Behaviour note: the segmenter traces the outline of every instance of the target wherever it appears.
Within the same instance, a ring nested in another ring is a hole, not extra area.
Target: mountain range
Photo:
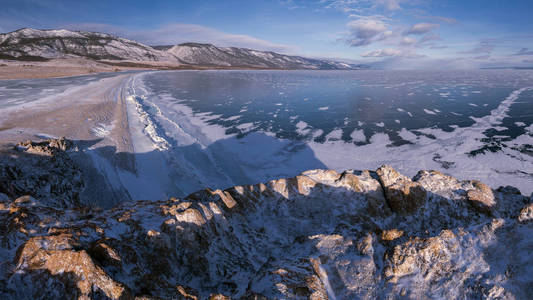
[[[159,66],[170,65],[184,67],[241,68],[268,69],[295,69],[340,70],[368,69],[367,65],[345,63],[331,60],[310,58],[280,54],[275,52],[233,47],[218,47],[212,44],[186,43],[176,45],[150,46],[134,41],[103,33],[65,30],[43,30],[24,28],[5,34],[0,34],[0,59],[31,61],[45,61],[53,59],[72,58],[84,58],[117,65],[132,64],[149,66],[155,63]]]

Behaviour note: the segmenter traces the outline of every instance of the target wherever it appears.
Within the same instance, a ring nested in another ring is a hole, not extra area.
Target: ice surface
[[[111,185],[125,188],[134,199],[163,199],[169,196],[182,196],[206,187],[221,188],[293,176],[305,170],[319,168],[344,169],[375,169],[383,164],[391,165],[403,173],[412,176],[420,169],[435,169],[462,179],[479,179],[493,186],[514,185],[526,194],[533,192],[533,160],[530,152],[533,142],[533,119],[527,110],[532,108],[533,71],[488,71],[433,74],[389,71],[353,72],[201,71],[173,71],[133,74],[125,87],[128,107],[128,119],[135,151],[136,173],[123,170],[117,173],[105,159],[95,154],[93,159],[103,173],[107,174]],[[61,82],[41,80],[0,82],[0,106],[3,118],[14,108],[21,109],[26,105],[42,105],[54,99],[54,93],[75,92],[81,83],[72,77]],[[99,137],[107,137],[114,125],[105,123],[95,126],[90,132]],[[90,82],[105,79],[106,75],[101,75],[80,82]]]
[[[235,91],[223,91],[232,97],[234,103],[222,103],[221,109],[214,110],[208,99],[192,102],[179,98],[165,87],[161,97],[161,91],[153,90],[159,85],[154,83],[163,79],[152,75],[143,77],[141,81],[146,87],[148,101],[159,108],[154,120],[170,134],[172,156],[182,156],[180,145],[195,146],[195,157],[203,161],[188,160],[194,171],[183,169],[179,171],[203,174],[202,182],[212,187],[225,187],[230,185],[262,181],[286,175],[293,175],[312,166],[319,166],[338,170],[351,169],[374,169],[383,164],[389,164],[412,177],[419,169],[436,169],[460,178],[469,179],[479,179],[496,187],[500,185],[515,185],[525,193],[532,192],[533,159],[519,148],[533,143],[530,133],[512,136],[506,134],[512,141],[507,143],[512,147],[504,147],[496,151],[486,151],[487,130],[506,128],[501,125],[513,103],[529,88],[528,81],[517,81],[505,89],[506,95],[501,88],[491,99],[490,105],[482,109],[482,103],[476,107],[471,106],[472,101],[487,101],[487,91],[483,92],[485,98],[472,98],[457,104],[453,96],[469,90],[471,95],[481,94],[472,89],[479,85],[486,89],[491,87],[496,83],[491,81],[476,81],[474,72],[467,80],[476,83],[468,86],[450,82],[445,85],[444,91],[436,94],[453,104],[439,104],[433,101],[434,107],[417,107],[401,100],[402,106],[383,106],[390,101],[380,97],[360,97],[361,103],[374,103],[372,107],[374,116],[394,112],[393,117],[372,121],[343,117],[337,121],[337,126],[329,128],[312,118],[309,109],[326,110],[332,113],[326,120],[333,121],[339,112],[336,102],[316,104],[316,96],[298,94],[298,107],[291,102],[292,92],[282,82],[274,83],[276,88],[283,88],[284,102],[269,102],[275,107],[285,106],[288,114],[282,114],[283,110],[267,108],[265,100],[246,95],[247,111],[235,117],[242,107]],[[277,76],[276,72],[264,72],[260,75],[252,72],[225,72],[215,79],[222,81],[237,76],[252,74],[254,86],[262,77]],[[426,85],[418,80],[406,83],[388,84],[388,88],[399,93],[408,86],[418,91],[426,90]],[[425,122],[415,126],[410,119],[420,123],[421,118],[412,118],[416,109],[424,115]],[[180,134],[168,127],[173,122],[188,134]],[[279,130],[286,124],[292,124],[292,135]],[[272,117],[268,119],[252,117],[259,111]],[[367,88],[383,87],[376,78],[376,83],[367,84]],[[447,126],[434,126],[442,120],[449,122]],[[209,120],[205,117],[216,114],[222,117]],[[525,132],[529,132],[530,121],[524,123]],[[417,97],[411,91],[404,96]],[[344,84],[343,77],[334,77]],[[491,72],[496,79],[501,75]],[[384,101],[371,100],[367,98],[378,98]],[[207,76],[219,76],[212,72]],[[364,106],[361,112],[368,113]],[[393,92],[389,97],[396,99]],[[530,71],[527,76],[533,77]]]

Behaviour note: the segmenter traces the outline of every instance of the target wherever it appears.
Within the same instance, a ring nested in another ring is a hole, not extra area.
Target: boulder
[[[425,189],[419,183],[415,182],[401,174],[391,167],[384,165],[377,170],[376,172],[383,187],[388,204],[392,211],[401,214],[411,214],[415,212],[426,202],[427,194]]]
[[[471,183],[473,188],[467,191],[467,199],[474,209],[480,212],[485,213],[491,213],[496,205],[495,197],[491,188],[485,184],[481,182],[476,180],[472,180]]]
[[[522,208],[518,217],[519,222],[525,223],[528,222],[532,222],[533,220],[533,203],[529,203]]]

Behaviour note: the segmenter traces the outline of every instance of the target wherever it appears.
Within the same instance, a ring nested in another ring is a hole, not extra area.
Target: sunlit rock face
[[[530,200],[511,187],[492,190],[478,181],[461,181],[436,171],[421,171],[411,180],[387,166],[383,166],[376,171],[353,171],[311,170],[292,178],[280,179],[254,185],[237,186],[224,190],[201,190],[180,200],[127,202],[105,212],[72,204],[66,208],[53,201],[27,196],[16,198],[0,194],[0,298],[27,299],[70,298],[93,299],[109,298],[184,299],[294,299],[457,298],[528,298],[533,282],[530,275],[533,269],[533,216]]]

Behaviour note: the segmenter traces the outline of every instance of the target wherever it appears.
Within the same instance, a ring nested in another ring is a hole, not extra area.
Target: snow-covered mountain
[[[185,64],[224,67],[247,67],[258,68],[281,69],[357,69],[364,68],[366,66],[349,64],[325,60],[313,59],[297,56],[293,56],[285,55],[269,51],[260,51],[251,49],[231,47],[218,47],[211,44],[188,43],[172,46],[157,46],[154,48],[164,50],[173,55]]]
[[[188,43],[177,45],[152,47],[130,40],[103,33],[62,30],[41,30],[25,28],[16,31],[0,35],[0,59],[30,60],[34,61],[73,57],[80,57],[98,60],[149,62],[167,62],[173,65],[180,63],[184,65],[206,67],[258,68],[267,69],[358,69],[368,68],[367,66],[349,64],[327,60],[306,58],[298,56],[290,56],[273,52],[231,47],[219,47],[209,44]]]
[[[99,60],[105,59],[112,60],[155,61],[173,60],[173,56],[137,42],[102,33],[62,30],[40,30],[25,28],[9,33],[0,35],[0,58],[8,59],[29,60],[43,60],[57,58],[62,58],[76,56]]]

